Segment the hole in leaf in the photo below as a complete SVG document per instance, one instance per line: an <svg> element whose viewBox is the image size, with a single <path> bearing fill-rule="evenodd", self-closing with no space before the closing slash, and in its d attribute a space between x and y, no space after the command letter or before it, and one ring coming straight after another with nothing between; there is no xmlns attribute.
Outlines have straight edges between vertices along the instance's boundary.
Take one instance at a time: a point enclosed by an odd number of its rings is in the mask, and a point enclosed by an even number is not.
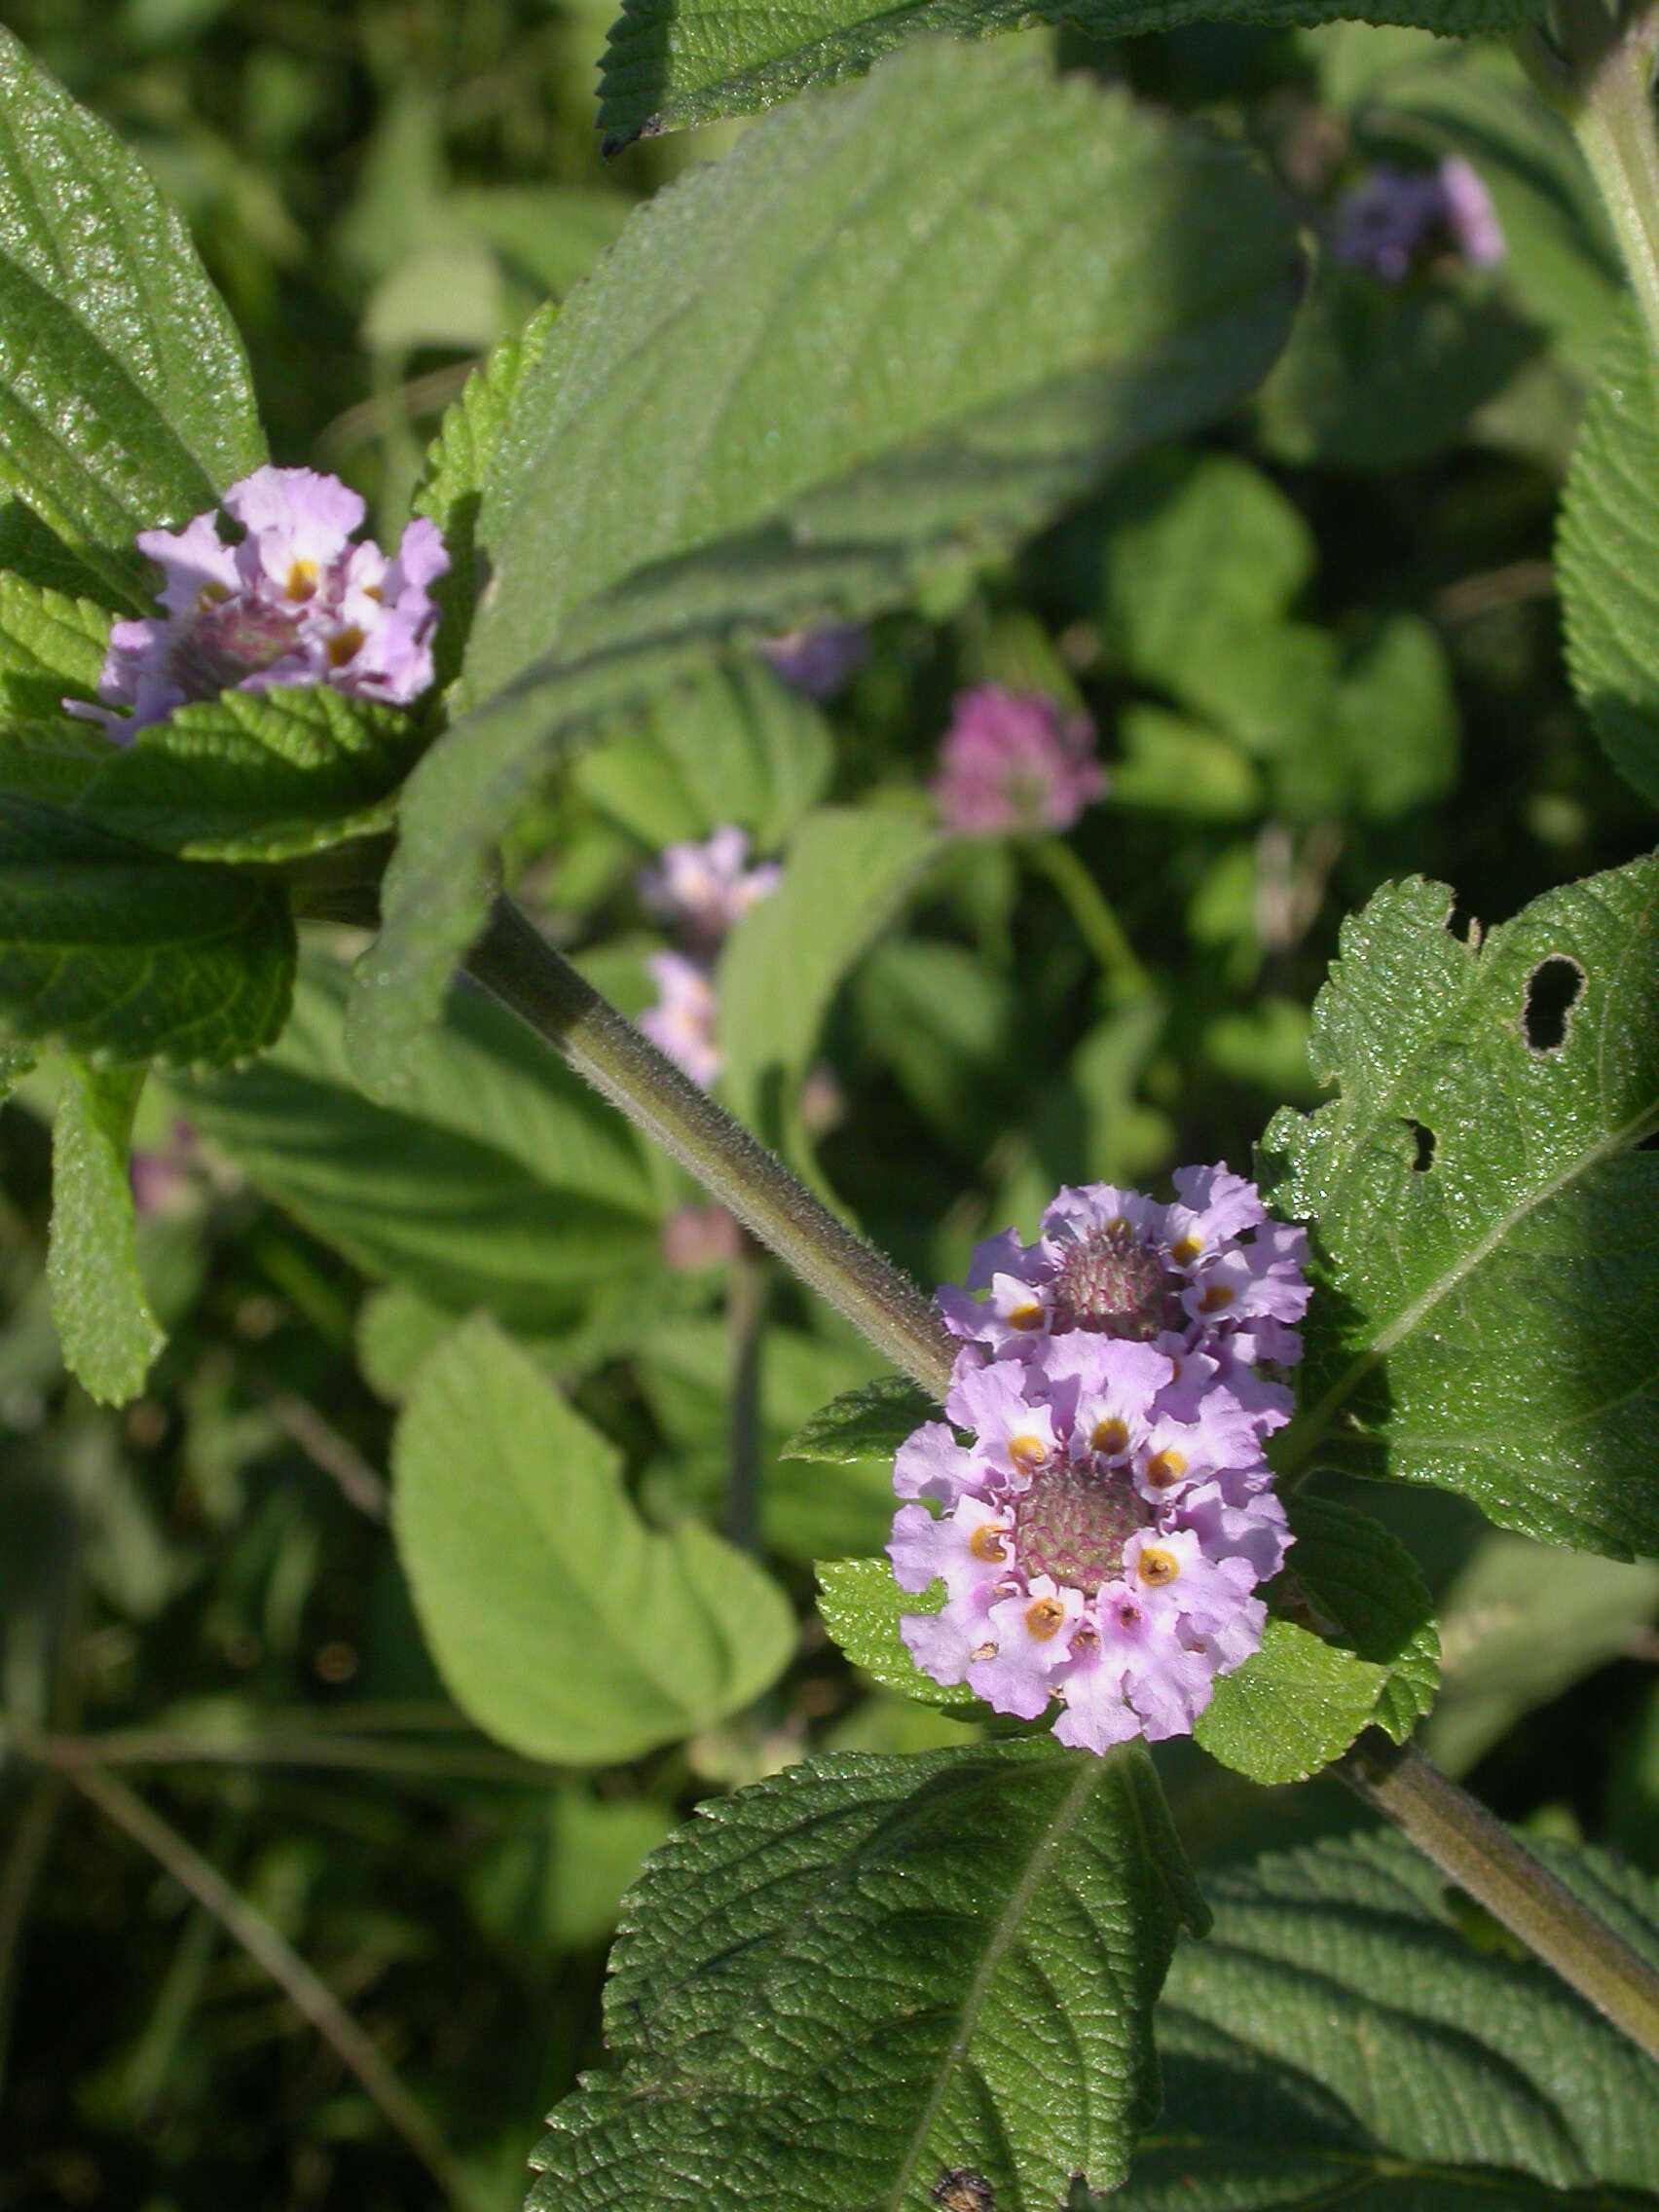
<svg viewBox="0 0 1659 2212"><path fill-rule="evenodd" d="M1468 945L1471 950L1479 950L1482 937L1481 924L1461 896L1455 896L1445 926L1449 934Z"/></svg>
<svg viewBox="0 0 1659 2212"><path fill-rule="evenodd" d="M1565 1041L1568 1018L1585 986L1585 971L1575 959L1555 954L1534 967L1527 983L1522 1019L1523 1029L1529 1048L1536 1053L1556 1051Z"/></svg>
<svg viewBox="0 0 1659 2212"><path fill-rule="evenodd" d="M1412 1165L1414 1172L1427 1172L1432 1166L1435 1155L1436 1139L1433 1131L1416 1121L1408 1120L1405 1125L1411 1131L1416 1151Z"/></svg>
<svg viewBox="0 0 1659 2212"><path fill-rule="evenodd" d="M994 2189L987 2179L969 2167L944 2169L931 2193L933 2202L944 2212L994 2212Z"/></svg>

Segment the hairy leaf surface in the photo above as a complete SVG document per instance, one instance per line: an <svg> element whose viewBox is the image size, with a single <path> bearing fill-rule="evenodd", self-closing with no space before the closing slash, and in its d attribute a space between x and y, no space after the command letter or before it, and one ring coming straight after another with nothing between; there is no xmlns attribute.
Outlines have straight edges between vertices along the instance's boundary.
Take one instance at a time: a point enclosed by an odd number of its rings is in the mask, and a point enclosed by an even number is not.
<svg viewBox="0 0 1659 2212"><path fill-rule="evenodd" d="M458 1701L488 1733L531 1755L568 1763L610 1764L679 1739L752 1702L783 1670L794 1645L793 1612L786 1597L753 1561L694 1521L659 1534L643 1523L622 1483L621 1454L569 1406L522 1350L482 1315L464 1323L424 1367L401 1416L395 1445L395 1538L421 1619L439 1670Z"/></svg>
<svg viewBox="0 0 1659 2212"><path fill-rule="evenodd" d="M1623 1557L1659 1550L1659 1354L1650 1322L1659 1277L1659 1157L1638 1148L1659 1125L1659 862L1646 859L1546 894L1477 945L1451 933L1451 893L1418 878L1386 887L1342 928L1341 954L1314 1007L1310 1063L1339 1095L1309 1117L1281 1110L1264 1137L1265 1164L1275 1209L1312 1225L1325 1279L1309 1311L1298 1419L1273 1456L1286 1470L1311 1463L1462 1491L1496 1521L1544 1539Z"/></svg>
<svg viewBox="0 0 1659 2212"><path fill-rule="evenodd" d="M827 1629L844 1654L878 1683L928 1704L942 1706L976 1706L979 1701L966 1684L941 1684L919 1671L911 1660L897 1626L902 1614L938 1612L945 1598L942 1582L927 1593L911 1594L900 1590L888 1559L882 1558L819 1562L817 1571L820 1586L819 1610Z"/></svg>
<svg viewBox="0 0 1659 2212"><path fill-rule="evenodd" d="M134 1210L128 1170L129 1128L143 1080L142 1071L98 1071L71 1062L59 1094L53 1129L53 1202L48 1262L53 1316L66 1363L93 1398L118 1405L137 1396L165 1338L152 1311L138 1269Z"/></svg>
<svg viewBox="0 0 1659 2212"><path fill-rule="evenodd" d="M69 99L9 31L0 33L0 481L127 597L142 599L145 567L132 542L139 528L181 523L266 458L241 342L178 216L166 206L144 167L102 124Z"/></svg>
<svg viewBox="0 0 1659 2212"><path fill-rule="evenodd" d="M1128 2186L1112 2203L1136 2212L1286 2212L1349 2203L1376 2212L1468 2212L1501 2203L1506 2212L1610 2212L1659 2203L1659 2070L1544 1967L1513 1953L1458 1916L1436 1870L1398 1836L1377 1834L1268 1859L1205 1882L1216 1919L1209 1941L1178 1950L1156 2019L1166 2090L1164 2109L1140 2149ZM1550 1852L1552 1867L1641 1952L1659 1962L1659 1899L1650 1880L1588 1853Z"/></svg>
<svg viewBox="0 0 1659 2212"><path fill-rule="evenodd" d="M1309 25L1348 17L1379 23L1416 24L1453 36L1509 27L1534 12L1522 0L913 0L899 8L876 10L866 0L799 0L787 11L753 0L623 0L623 13L611 30L602 77L600 121L610 152L644 135L763 107L801 92L862 73L883 55L919 34L945 32L973 39L1040 22L1075 24L1091 38L1110 39L1210 20Z"/></svg>
<svg viewBox="0 0 1659 2212"><path fill-rule="evenodd" d="M943 2177L965 2169L983 2178L999 2206L1059 2206L1075 2174L1108 2189L1123 2175L1134 2128L1149 2120L1159 2093L1148 2020L1181 1921L1201 1927L1203 1918L1149 1760L1137 1745L1099 1758L1030 1741L903 1757L850 1754L815 1759L706 1807L654 1857L627 1902L607 1994L607 2029L615 2070L560 2106L534 2161L543 2170L530 2202L545 2212L687 2212L765 2205L787 2212L930 2212Z"/></svg>

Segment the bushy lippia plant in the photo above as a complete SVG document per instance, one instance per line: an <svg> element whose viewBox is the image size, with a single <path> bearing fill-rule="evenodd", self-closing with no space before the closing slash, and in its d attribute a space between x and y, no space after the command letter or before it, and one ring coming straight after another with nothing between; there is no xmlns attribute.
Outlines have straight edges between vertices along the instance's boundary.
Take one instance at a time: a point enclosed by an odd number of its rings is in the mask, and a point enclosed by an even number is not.
<svg viewBox="0 0 1659 2212"><path fill-rule="evenodd" d="M1348 920L1310 1039L1328 1103L1269 1124L1255 1178L1190 1167L1166 1203L1098 1184L1056 1197L1033 1244L998 1235L936 1309L745 1129L756 1124L793 1155L822 1015L851 961L946 841L902 803L820 807L823 733L784 684L831 682L853 624L952 594L1148 447L1223 420L1272 375L1260 419L1280 453L1410 450L1422 419L1361 375L1348 295L1314 277L1291 207L1244 150L987 33L1052 16L1108 35L1210 18L1317 23L1328 0L1082 0L773 11L629 0L606 63L601 121L614 141L783 101L725 156L641 209L592 277L494 353L449 412L389 558L343 485L269 462L239 341L183 231L135 161L0 32L0 998L8 1073L61 1052L51 1279L65 1354L95 1397L135 1395L160 1343L137 1271L126 1152L152 1068L359 1261L421 1245L429 1300L403 1320L396 1536L430 1645L454 1696L504 1742L572 1765L631 1759L743 1711L790 1663L794 1619L744 1524L655 1526L528 1346L581 1324L612 1342L662 1228L660 1164L590 1085L865 1334L899 1374L833 1399L790 1447L824 1478L879 1460L899 1493L889 1556L824 1563L822 1619L867 1676L915 1699L1026 1723L943 1751L817 1757L712 1803L653 1858L627 1906L607 2001L611 2063L552 2116L535 2204L1056 2212L1121 2190L1129 2206L1659 2204L1659 1893L1605 1861L1524 1847L1411 1748L1438 1676L1431 1604L1411 1559L1381 1526L1300 1486L1331 1469L1457 1491L1504 1528L1614 1558L1655 1553L1659 863L1567 884L1485 937L1453 933L1449 893L1413 877ZM1649 798L1659 792L1659 156L1651 95L1658 18L1583 0L1404 0L1355 14L1455 34L1503 28L1579 133L1631 289L1570 471L1560 561L1573 680L1613 762ZM696 779L698 700L736 702L767 777L781 874L732 834L670 845L648 896L681 934L654 1017L633 1026L498 894L498 855L551 776L620 713L678 717L677 761ZM1034 834L1130 1007L1145 974L1058 831L1099 789L1084 739L1063 710L986 684L961 705L935 798L950 830ZM1193 1730L1215 1758L1262 1783L1338 1769L1401 1829L1194 1887L1143 1742ZM1385 284L1448 241L1478 265L1500 243L1478 181L1451 157L1346 208L1327 256ZM1410 628L1332 695L1359 805L1386 803L1390 698L1431 694ZM1158 637L1143 606L1139 647L1198 702L1248 713L1246 657ZM373 929L352 976L297 955L304 923ZM375 1202L389 1161L452 1226L426 1249L422 1209ZM1527 1946L1465 1942L1448 1878ZM1295 547L1250 576L1261 620L1294 595ZM1429 410L1442 339L1430 314L1418 335ZM1260 501L1218 458L1218 498ZM494 1144L489 1217L470 1167Z"/></svg>

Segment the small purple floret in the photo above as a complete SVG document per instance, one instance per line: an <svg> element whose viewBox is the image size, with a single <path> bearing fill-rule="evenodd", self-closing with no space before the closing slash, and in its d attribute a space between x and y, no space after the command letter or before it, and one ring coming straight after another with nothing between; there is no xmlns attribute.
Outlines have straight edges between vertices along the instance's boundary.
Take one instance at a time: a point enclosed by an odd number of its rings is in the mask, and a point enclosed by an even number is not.
<svg viewBox="0 0 1659 2212"><path fill-rule="evenodd" d="M760 643L756 649L776 675L792 687L821 702L831 698L867 658L869 647L868 632L860 624L841 624L793 631Z"/></svg>
<svg viewBox="0 0 1659 2212"><path fill-rule="evenodd" d="M981 835L1065 830L1105 791L1105 775L1093 756L1095 730L1088 715L1065 715L1046 696L1019 694L991 683L956 695L950 724L940 745L939 772L931 789L942 824L959 834Z"/></svg>
<svg viewBox="0 0 1659 2212"><path fill-rule="evenodd" d="M1470 164L1453 155L1432 170L1405 171L1380 164L1339 203L1328 241L1334 259L1368 271L1389 282L1401 281L1424 255L1448 248L1472 267L1491 268L1504 259L1505 243L1488 190Z"/></svg>
<svg viewBox="0 0 1659 2212"><path fill-rule="evenodd" d="M223 495L223 512L242 535L233 542L223 537L217 508L197 515L178 533L157 530L138 533L137 547L163 570L159 600L166 616L115 623L98 683L98 706L65 700L68 712L99 722L118 744L189 702L210 699L225 690L322 683L349 695L399 706L409 704L433 682L431 642L438 611L426 588L447 571L450 560L437 528L424 517L409 522L391 560L371 540L353 540L365 514L362 498L334 477L304 469L266 466L234 485Z"/></svg>
<svg viewBox="0 0 1659 2212"><path fill-rule="evenodd" d="M639 889L646 906L675 927L686 949L652 955L647 964L658 988L658 1002L640 1017L639 1027L702 1088L710 1088L719 1073L721 1058L717 1040L717 996L712 965L724 937L745 912L776 890L782 872L774 863L746 867L750 844L743 830L730 825L719 827L704 843L689 841L667 847L656 863L640 872Z"/></svg>
<svg viewBox="0 0 1659 2212"><path fill-rule="evenodd" d="M1254 1185L1219 1166L1178 1170L1173 1203L1098 1184L1059 1192L1029 1247L1009 1231L976 1249L966 1291L948 1285L939 1296L949 1328L962 1342L942 1422L924 1423L897 1453L893 1485L901 1500L888 1549L902 1590L944 1584L940 1612L903 1616L900 1631L917 1666L943 1683L965 1682L999 1712L1036 1719L1058 1699L1057 1739L1097 1752L1137 1735L1154 1740L1191 1731L1218 1677L1259 1648L1267 1610L1255 1590L1277 1573L1292 1539L1264 1456L1265 1438L1289 1419L1293 1399L1276 1373L1301 1355L1294 1329L1309 1301L1304 1232L1269 1218Z"/></svg>

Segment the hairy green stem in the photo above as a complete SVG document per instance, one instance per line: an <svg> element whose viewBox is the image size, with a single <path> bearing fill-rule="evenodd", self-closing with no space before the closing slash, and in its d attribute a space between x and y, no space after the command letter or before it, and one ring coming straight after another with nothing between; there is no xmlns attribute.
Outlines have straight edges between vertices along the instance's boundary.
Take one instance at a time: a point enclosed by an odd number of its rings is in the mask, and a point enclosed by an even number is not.
<svg viewBox="0 0 1659 2212"><path fill-rule="evenodd" d="M1419 1850L1652 2058L1659 2062L1659 1972L1633 1950L1479 1802L1445 1776L1412 1746L1396 1747L1376 1730L1368 1731L1333 1770L1358 1794L1393 1822Z"/></svg>
<svg viewBox="0 0 1659 2212"><path fill-rule="evenodd" d="M1060 896L1080 935L1097 962L1110 994L1121 1003L1146 995L1152 988L1151 978L1138 958L1121 923L1096 881L1073 848L1057 835L1034 838L1025 846L1029 857Z"/></svg>
<svg viewBox="0 0 1659 2212"><path fill-rule="evenodd" d="M1516 48L1536 88L1570 123L1605 205L1655 358L1659 358L1659 137L1654 109L1655 57L1659 50L1659 6L1612 7L1601 0L1556 0L1553 43L1537 28L1517 35Z"/></svg>
<svg viewBox="0 0 1659 2212"><path fill-rule="evenodd" d="M768 1261L747 1240L729 1264L726 1318L730 1349L730 1378L728 1419L728 1461L724 1530L734 1545L753 1550L757 1538L759 1473L761 1360L769 1293Z"/></svg>
<svg viewBox="0 0 1659 2212"><path fill-rule="evenodd" d="M851 1318L880 1349L939 1398L948 1386L952 1347L924 1298L874 1250L858 1239L577 976L512 906L499 903L487 935L467 962L467 972L555 1046L567 1060L658 1141L806 1281ZM1441 1869L1646 2051L1659 2059L1659 1977L1486 1810L1411 1748L1398 1750L1374 1731L1338 1762L1336 1771L1401 1829Z"/></svg>
<svg viewBox="0 0 1659 2212"><path fill-rule="evenodd" d="M570 1064L703 1184L753 1235L865 1334L894 1363L939 1398L948 1389L953 1348L929 1301L881 1255L839 1221L769 1153L672 1063L544 941L517 908L504 900L497 902L488 931L464 963L465 973L550 1043Z"/></svg>

